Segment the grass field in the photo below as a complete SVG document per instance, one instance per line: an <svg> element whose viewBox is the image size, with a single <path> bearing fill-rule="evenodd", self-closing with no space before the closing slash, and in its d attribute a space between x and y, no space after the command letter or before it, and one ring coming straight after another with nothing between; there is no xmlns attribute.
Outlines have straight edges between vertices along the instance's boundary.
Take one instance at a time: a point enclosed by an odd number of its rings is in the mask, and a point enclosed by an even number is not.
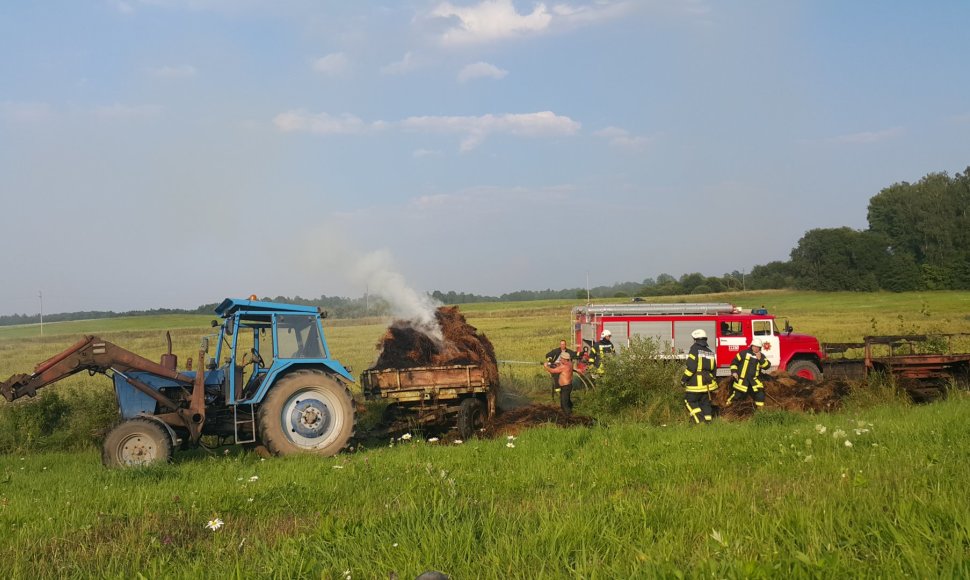
<svg viewBox="0 0 970 580"><path fill-rule="evenodd" d="M0 567L1 577L228 577L387 578L391 570L410 579L426 568L438 568L457 578L778 577L970 577L970 502L965 483L970 479L970 398L957 392L949 400L925 406L855 404L839 414L813 416L765 412L754 421L691 429L683 422L662 428L621 421L589 429L537 428L512 441L473 441L445 447L417 440L376 445L328 459L300 457L264 460L236 448L227 454L182 453L172 465L126 472L103 470L96 448L84 442L72 453L43 451L45 438L65 443L54 434L37 434L16 452L0 455ZM854 340L874 332L970 330L970 293L856 294L766 293L692 298L766 307L824 341ZM156 360L163 351L168 328L181 362L195 351L211 317L162 316L46 325L43 339L36 326L0 328L0 379L24 371L74 342L80 334L96 334ZM491 337L501 360L536 360L570 332L569 301L469 305L462 308L470 322ZM372 364L386 321L327 321L328 341L335 356L359 371ZM548 380L537 366L504 365L503 379L539 393ZM46 392L107 394L110 381L83 373ZM204 524L218 517L226 525L212 532ZM0 424L11 414L2 406Z"/></svg>

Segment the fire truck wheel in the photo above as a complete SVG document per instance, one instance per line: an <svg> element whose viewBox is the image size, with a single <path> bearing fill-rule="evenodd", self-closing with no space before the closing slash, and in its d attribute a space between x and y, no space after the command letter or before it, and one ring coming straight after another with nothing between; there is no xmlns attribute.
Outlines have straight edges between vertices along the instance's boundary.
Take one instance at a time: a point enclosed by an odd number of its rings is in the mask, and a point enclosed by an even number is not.
<svg viewBox="0 0 970 580"><path fill-rule="evenodd" d="M471 439L484 425L484 412L482 402L475 398L467 398L461 402L458 414L457 423L458 432L462 439Z"/></svg>
<svg viewBox="0 0 970 580"><path fill-rule="evenodd" d="M351 393L344 385L322 371L312 370L298 370L287 375L273 385L259 409L259 429L261 442L275 455L287 455L299 453L307 453L324 456L334 455L344 448L354 434L355 422L355 407Z"/></svg>
<svg viewBox="0 0 970 580"><path fill-rule="evenodd" d="M114 468L137 467L166 462L172 458L172 443L168 434L162 426L151 420L137 418L123 422L112 429L106 437L102 447L102 461L105 466Z"/></svg>
<svg viewBox="0 0 970 580"><path fill-rule="evenodd" d="M822 380L823 376L820 368L813 362L805 360L797 360L788 365L787 371L789 375L816 382Z"/></svg>

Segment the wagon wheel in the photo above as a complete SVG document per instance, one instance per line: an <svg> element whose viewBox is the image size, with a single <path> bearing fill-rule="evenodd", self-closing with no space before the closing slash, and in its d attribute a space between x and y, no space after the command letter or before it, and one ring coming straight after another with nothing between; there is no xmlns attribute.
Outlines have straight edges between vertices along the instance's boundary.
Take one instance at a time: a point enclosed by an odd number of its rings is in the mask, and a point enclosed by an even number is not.
<svg viewBox="0 0 970 580"><path fill-rule="evenodd" d="M469 439L475 435L479 429L483 428L485 415L482 402L476 398L467 398L462 401L458 412L457 425L459 435L464 439Z"/></svg>

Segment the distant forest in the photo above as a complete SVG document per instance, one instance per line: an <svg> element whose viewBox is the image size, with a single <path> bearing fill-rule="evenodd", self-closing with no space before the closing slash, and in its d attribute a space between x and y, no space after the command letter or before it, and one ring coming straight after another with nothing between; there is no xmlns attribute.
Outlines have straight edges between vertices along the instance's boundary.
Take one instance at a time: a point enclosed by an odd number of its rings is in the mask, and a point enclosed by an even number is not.
<svg viewBox="0 0 970 580"><path fill-rule="evenodd" d="M689 273L676 278L666 273L637 282L625 282L591 288L588 294L593 298L617 298L718 293L737 290L791 288L822 291L894 291L970 289L970 171L970 167L952 177L946 173L930 173L914 184L906 182L890 185L871 198L868 207L868 229L858 230L847 227L810 230L799 240L788 261L778 261L756 266L747 274L737 271L717 276ZM313 299L279 296L268 300L318 306L337 319L388 315L389 307L382 299L371 296L356 298L323 296ZM435 290L430 296L446 304L554 299L585 299L588 291L582 287L561 290L519 291L493 296ZM45 322L143 315L212 313L217 303L203 305L193 310L159 309L123 312L91 311L44 315ZM39 323L39 314L0 315L0 326Z"/></svg>

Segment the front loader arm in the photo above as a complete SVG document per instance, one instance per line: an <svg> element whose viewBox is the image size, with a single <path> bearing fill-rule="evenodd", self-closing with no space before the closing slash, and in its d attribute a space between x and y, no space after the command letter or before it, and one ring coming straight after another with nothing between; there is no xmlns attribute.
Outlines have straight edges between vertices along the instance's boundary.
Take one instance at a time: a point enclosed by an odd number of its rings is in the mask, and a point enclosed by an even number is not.
<svg viewBox="0 0 970 580"><path fill-rule="evenodd" d="M86 336L64 351L38 364L32 374L16 374L0 384L0 393L11 402L23 396L35 396L37 390L82 371L105 373L109 370L124 372L131 371L144 371L189 385L193 384L193 378L177 372L95 336Z"/></svg>

